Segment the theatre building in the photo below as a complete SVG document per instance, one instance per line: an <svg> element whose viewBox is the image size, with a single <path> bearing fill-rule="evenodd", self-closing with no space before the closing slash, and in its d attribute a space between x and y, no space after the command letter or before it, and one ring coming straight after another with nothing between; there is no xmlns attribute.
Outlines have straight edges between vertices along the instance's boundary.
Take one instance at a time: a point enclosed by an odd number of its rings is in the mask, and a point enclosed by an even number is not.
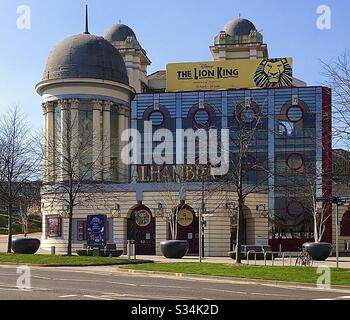
<svg viewBox="0 0 350 320"><path fill-rule="evenodd" d="M122 24L112 26L101 38L87 32L69 37L57 45L49 55L42 81L35 88L42 97L46 148L44 186L42 192L43 229L42 248L49 251L53 245L60 254L66 252L68 240L67 176L68 154L79 154L79 160L71 166L79 190L73 216L72 233L74 249L80 249L87 243L89 216L105 216L107 241L125 251L127 240L136 240L137 255L160 255L160 242L171 238L167 213L178 208L178 240L189 240L191 255L199 254L199 212L203 197L205 204L205 223L203 244L205 256L225 256L234 246L236 239L237 196L233 185L226 180L224 187L217 188L212 179L205 179L197 166L175 161L183 142L177 140L168 147L175 162L161 165L143 161L150 156L144 148L156 130L167 129L175 138L178 130L199 129L228 129L232 138L229 149L234 164L239 128L253 126L260 119L245 159L251 168L244 177L244 185L256 187L246 197L244 209L244 243L248 245L271 245L273 250L295 250L313 237L313 224L308 195L295 186L305 185L310 167L317 173L317 195L326 197L332 194L330 178L332 164L331 141L331 93L328 88L311 86L293 77L293 60L289 58L270 59L268 47L252 22L239 18L228 23L216 37L210 49L213 57L212 61L168 65L166 70L150 74L146 71L152 62L132 29ZM121 138L126 129L136 129L140 135L133 141L139 161L129 165L122 161L122 151L128 144ZM332 242L332 220L328 219L323 240ZM184 151L196 153L198 148L183 145ZM62 145L71 138L70 153ZM151 135L145 128L151 120ZM325 215L332 215L332 209L328 207ZM156 143L151 141L152 148Z"/></svg>

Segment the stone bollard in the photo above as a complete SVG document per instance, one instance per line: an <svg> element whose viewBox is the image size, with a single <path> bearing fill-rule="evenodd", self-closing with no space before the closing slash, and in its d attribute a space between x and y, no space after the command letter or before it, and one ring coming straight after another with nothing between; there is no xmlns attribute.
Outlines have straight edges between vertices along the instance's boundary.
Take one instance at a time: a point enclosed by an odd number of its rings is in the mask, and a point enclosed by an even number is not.
<svg viewBox="0 0 350 320"><path fill-rule="evenodd" d="M51 255L54 256L56 255L56 248L57 247L53 246L51 248Z"/></svg>

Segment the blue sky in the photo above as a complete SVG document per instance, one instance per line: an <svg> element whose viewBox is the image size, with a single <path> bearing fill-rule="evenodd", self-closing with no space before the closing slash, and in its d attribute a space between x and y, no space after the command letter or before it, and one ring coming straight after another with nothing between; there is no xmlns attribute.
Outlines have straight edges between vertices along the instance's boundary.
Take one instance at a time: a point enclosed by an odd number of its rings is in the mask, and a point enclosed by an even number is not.
<svg viewBox="0 0 350 320"><path fill-rule="evenodd" d="M18 104L27 115L33 128L40 128L42 122L41 99L36 93L34 87L40 81L49 52L58 42L68 36L84 32L84 5L89 3L90 19L90 32L97 35L103 35L107 28L120 20L133 28L141 44L147 52L153 63L150 72L165 68L166 64L172 62L204 61L211 60L209 48L215 36L229 20L237 18L239 14L251 20L264 35L264 40L268 44L271 57L294 57L294 75L312 84L320 84L324 80L321 75L320 59L328 61L337 57L350 47L349 24L350 1L344 0L296 0L292 1L270 0L226 0L216 1L178 0L174 1L152 0L117 1L113 0L19 0L0 0L0 85L1 91L0 114L5 112L9 107ZM332 13L332 30L319 30L316 26L317 15L316 10L319 5L329 5ZM32 26L30 30L19 30L16 25L18 15L16 11L19 5L28 5L31 9Z"/></svg>

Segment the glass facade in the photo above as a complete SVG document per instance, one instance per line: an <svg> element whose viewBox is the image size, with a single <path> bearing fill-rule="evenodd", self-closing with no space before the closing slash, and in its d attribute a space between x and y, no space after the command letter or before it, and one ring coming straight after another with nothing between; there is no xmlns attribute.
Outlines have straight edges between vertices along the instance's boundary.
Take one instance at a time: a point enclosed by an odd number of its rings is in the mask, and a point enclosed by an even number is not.
<svg viewBox="0 0 350 320"><path fill-rule="evenodd" d="M328 127L324 110L324 100L325 89L321 87L307 87L303 88L256 90L246 90L180 93L148 94L138 94L132 103L132 127L144 133L144 121L153 120L153 132L159 128L167 128L175 134L176 129L214 129L228 128L230 132L230 153L232 165L234 165L242 126L247 128L257 126L245 157L247 172L244 178L246 184L261 186L261 190L267 190L269 201L269 232L270 242L281 240L299 240L312 239L313 229L309 196L301 186L306 186L308 175L319 176L318 181L320 188L327 191L327 187L324 182L324 172L316 172L318 167L322 171L327 167L327 155L330 151L330 145L324 145L324 139L331 139L331 133ZM141 146L143 151L145 138L142 134ZM177 140L173 147L173 152L176 156ZM143 152L143 160L150 157ZM185 153L195 152L185 148ZM313 186L316 192L317 186Z"/></svg>

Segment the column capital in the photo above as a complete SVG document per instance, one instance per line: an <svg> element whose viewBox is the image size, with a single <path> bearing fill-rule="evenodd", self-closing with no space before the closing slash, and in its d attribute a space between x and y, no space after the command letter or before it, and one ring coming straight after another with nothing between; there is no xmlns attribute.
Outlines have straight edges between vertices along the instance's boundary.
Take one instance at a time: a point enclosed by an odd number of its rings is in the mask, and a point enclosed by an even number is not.
<svg viewBox="0 0 350 320"><path fill-rule="evenodd" d="M69 102L72 110L73 109L79 109L80 104L80 100L78 99L70 99Z"/></svg>
<svg viewBox="0 0 350 320"><path fill-rule="evenodd" d="M130 111L130 107L128 106L123 106L124 111L124 115L127 117L129 117Z"/></svg>
<svg viewBox="0 0 350 320"><path fill-rule="evenodd" d="M62 110L67 110L69 106L69 100L65 99L61 100L58 101L58 102L61 107Z"/></svg>
<svg viewBox="0 0 350 320"><path fill-rule="evenodd" d="M101 100L91 100L91 105L92 103L93 110L100 111L102 111L103 105L103 101Z"/></svg>
<svg viewBox="0 0 350 320"><path fill-rule="evenodd" d="M105 101L103 104L103 111L106 112L110 112L112 107L114 104L113 102L109 101Z"/></svg>
<svg viewBox="0 0 350 320"><path fill-rule="evenodd" d="M43 113L44 115L48 113L54 112L54 106L55 106L54 102L44 102L46 103L42 103L42 107Z"/></svg>
<svg viewBox="0 0 350 320"><path fill-rule="evenodd" d="M128 117L129 115L130 108L124 105L119 105L117 109L118 115L122 115Z"/></svg>

